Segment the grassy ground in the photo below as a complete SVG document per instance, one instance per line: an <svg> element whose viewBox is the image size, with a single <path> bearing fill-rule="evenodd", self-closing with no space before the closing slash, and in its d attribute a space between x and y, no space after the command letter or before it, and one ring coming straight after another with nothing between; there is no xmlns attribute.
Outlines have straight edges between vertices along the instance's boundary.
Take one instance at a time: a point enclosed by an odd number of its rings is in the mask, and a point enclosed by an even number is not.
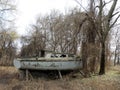
<svg viewBox="0 0 120 90"><path fill-rule="evenodd" d="M18 79L18 72L19 74L18 70L13 67L0 67L0 90L120 90L120 66L115 66L117 67L111 67L106 73L106 75L98 76L93 76L89 78L85 78L81 77L82 76L78 73L75 75L78 77L74 78L66 76L63 77L63 80L58 80L60 79L53 80L41 78L35 79L31 81L27 81L23 80L22 81Z"/></svg>

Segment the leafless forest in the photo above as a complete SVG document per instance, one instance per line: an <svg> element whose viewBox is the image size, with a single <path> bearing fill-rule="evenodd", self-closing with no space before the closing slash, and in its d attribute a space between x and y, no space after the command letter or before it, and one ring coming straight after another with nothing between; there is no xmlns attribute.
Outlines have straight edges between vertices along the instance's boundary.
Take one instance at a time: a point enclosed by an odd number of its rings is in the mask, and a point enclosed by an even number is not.
<svg viewBox="0 0 120 90"><path fill-rule="evenodd" d="M14 15L17 12L16 5L13 0L0 0L0 66L0 90L9 90L7 89L14 90L53 90L53 86L55 90L120 90L120 33L119 29L120 25L119 19L120 21L120 7L118 4L119 0L88 0L88 6L86 7L80 3L80 0L73 0L80 5L77 7L67 10L66 13L62 13L57 10L52 10L50 14L46 14L45 16L39 15L35 18L35 23L33 24L31 23L27 29L27 34L20 36L16 29L14 25L15 21ZM70 74L63 76L63 80L55 79L56 80L43 78L34 79L29 81L21 80L19 78L19 71L13 65L13 60L18 57L35 57L39 56L39 50L47 50L59 53L66 53L73 54L82 59L83 63L83 69L84 77L80 72L76 72L74 76L71 76ZM19 41L21 48L16 46ZM18 53L18 49L20 50Z"/></svg>

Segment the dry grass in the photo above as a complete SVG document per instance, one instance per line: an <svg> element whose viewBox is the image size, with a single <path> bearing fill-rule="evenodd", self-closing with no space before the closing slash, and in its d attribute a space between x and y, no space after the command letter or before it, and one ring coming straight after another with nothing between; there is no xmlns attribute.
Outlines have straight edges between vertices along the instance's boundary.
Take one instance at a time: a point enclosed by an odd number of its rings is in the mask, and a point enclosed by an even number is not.
<svg viewBox="0 0 120 90"><path fill-rule="evenodd" d="M0 67L0 90L120 90L120 66L115 66L117 67L113 67L108 71L107 71L106 75L100 76L93 76L89 78L81 78L81 75L78 73L76 78L66 77L68 78L64 77L63 80L58 80L60 79L54 80L50 80L49 78L49 80L41 78L35 79L31 81L20 81L18 78L18 74L19 74L18 70L13 67Z"/></svg>

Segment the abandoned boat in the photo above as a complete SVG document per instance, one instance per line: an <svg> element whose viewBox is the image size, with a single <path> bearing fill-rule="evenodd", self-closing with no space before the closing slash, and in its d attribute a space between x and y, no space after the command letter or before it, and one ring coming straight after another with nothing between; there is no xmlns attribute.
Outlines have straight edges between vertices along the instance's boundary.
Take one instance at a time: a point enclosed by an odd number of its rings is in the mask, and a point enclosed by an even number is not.
<svg viewBox="0 0 120 90"><path fill-rule="evenodd" d="M44 57L40 57L36 58L37 57L33 58L19 58L15 59L13 63L16 68L21 69L25 69L40 70L70 70L81 69L83 67L82 62L82 60L81 59L74 56L71 56L67 54L48 54Z"/></svg>

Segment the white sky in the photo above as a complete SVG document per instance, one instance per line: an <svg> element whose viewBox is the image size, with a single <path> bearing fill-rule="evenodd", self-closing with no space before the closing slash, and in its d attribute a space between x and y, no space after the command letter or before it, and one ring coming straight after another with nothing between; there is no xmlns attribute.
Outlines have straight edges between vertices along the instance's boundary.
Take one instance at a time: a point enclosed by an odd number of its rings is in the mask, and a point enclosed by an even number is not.
<svg viewBox="0 0 120 90"><path fill-rule="evenodd" d="M62 12L66 11L64 10L69 8L76 7L78 4L73 0L18 0L18 6L17 4L18 14L16 24L18 29L16 30L18 31L20 35L25 34L26 28L26 26L27 28L29 24L34 23L32 22L36 19L35 18L38 14L42 14L43 15L47 13L50 13L51 10L56 9L61 11Z"/></svg>
<svg viewBox="0 0 120 90"><path fill-rule="evenodd" d="M25 34L26 30L26 29L29 25L30 24L34 22L35 18L38 14L42 14L43 15L51 12L51 10L56 9L62 12L65 12L65 8L66 9L72 8L77 6L81 7L74 1L76 0L16 0L18 1L17 10L18 8L17 19L16 23L17 27L17 30L21 36L22 35ZM81 3L85 5L85 1L87 0L80 0L83 2ZM108 1L110 0L105 0Z"/></svg>

